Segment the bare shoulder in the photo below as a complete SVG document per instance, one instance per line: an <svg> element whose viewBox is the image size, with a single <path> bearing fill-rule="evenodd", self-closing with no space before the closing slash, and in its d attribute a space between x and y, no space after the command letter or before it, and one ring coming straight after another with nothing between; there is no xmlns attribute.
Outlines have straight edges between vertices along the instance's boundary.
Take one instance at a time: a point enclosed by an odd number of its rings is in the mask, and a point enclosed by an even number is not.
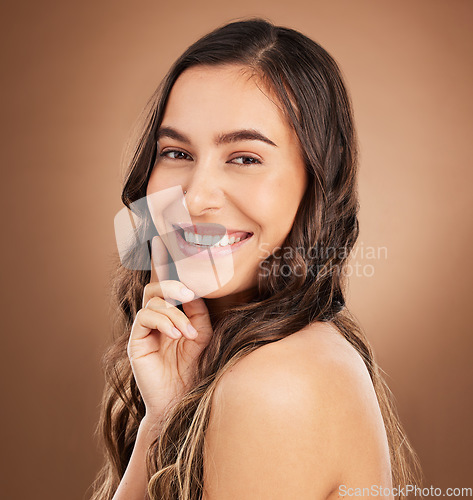
<svg viewBox="0 0 473 500"><path fill-rule="evenodd" d="M342 335L335 326L329 323L317 322L279 341L262 346L241 359L223 376L220 385L220 390L227 392L234 390L238 392L251 380L252 384L258 391L262 388L258 384L268 385L267 389L272 387L279 395L284 386L290 386L293 394L295 386L291 385L297 382L297 387L304 387L319 394L321 388L329 388L333 391L346 392L346 383L356 388L359 393L374 392L370 376L362 358L356 350Z"/></svg>
<svg viewBox="0 0 473 500"><path fill-rule="evenodd" d="M362 487L368 483L390 485L389 453L384 425L377 399L368 371L360 355L332 324L316 323L284 339L261 347L241 359L222 376L212 397L212 408L204 445L204 500L220 498L274 499L285 498L313 498L328 499L332 493L336 498L339 485Z"/></svg>

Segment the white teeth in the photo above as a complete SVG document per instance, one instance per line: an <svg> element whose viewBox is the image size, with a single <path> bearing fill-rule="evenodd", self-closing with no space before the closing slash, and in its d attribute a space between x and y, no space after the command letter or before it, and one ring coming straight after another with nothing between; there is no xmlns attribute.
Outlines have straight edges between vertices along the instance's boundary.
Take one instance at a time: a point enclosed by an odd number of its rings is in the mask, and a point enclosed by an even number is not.
<svg viewBox="0 0 473 500"><path fill-rule="evenodd" d="M195 243L194 233L188 232L184 232L185 238L186 241L191 243Z"/></svg>
<svg viewBox="0 0 473 500"><path fill-rule="evenodd" d="M221 239L219 236L205 235L196 234L192 232L185 231L184 234L185 240L190 243L198 245L207 246L222 247L236 243L241 241L241 237L237 238L234 237L234 235L230 239L226 233Z"/></svg>
<svg viewBox="0 0 473 500"><path fill-rule="evenodd" d="M229 243L227 234L225 234L222 238L218 244L218 245L222 247L228 245Z"/></svg>

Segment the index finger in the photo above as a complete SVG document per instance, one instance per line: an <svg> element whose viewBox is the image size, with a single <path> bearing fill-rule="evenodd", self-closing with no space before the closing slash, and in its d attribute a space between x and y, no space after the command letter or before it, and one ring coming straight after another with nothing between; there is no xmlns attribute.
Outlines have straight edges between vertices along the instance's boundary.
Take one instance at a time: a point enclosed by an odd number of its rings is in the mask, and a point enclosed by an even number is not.
<svg viewBox="0 0 473 500"><path fill-rule="evenodd" d="M168 252L160 236L155 236L151 242L151 272L150 283L157 282L163 282L169 279L169 269ZM163 295L165 307L176 306L177 301Z"/></svg>
<svg viewBox="0 0 473 500"><path fill-rule="evenodd" d="M161 282L169 279L169 267L167 250L160 236L155 236L151 242L151 273L150 282Z"/></svg>

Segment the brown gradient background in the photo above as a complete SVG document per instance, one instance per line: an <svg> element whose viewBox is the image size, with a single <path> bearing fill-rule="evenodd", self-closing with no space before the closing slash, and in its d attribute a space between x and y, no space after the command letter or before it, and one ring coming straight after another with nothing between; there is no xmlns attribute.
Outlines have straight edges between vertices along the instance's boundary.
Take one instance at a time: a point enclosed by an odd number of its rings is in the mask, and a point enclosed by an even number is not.
<svg viewBox="0 0 473 500"><path fill-rule="evenodd" d="M98 417L103 380L99 360L108 342L113 311L109 310L110 259L116 251L112 221L120 205L121 155L133 123L170 64L199 36L228 21L257 14L307 34L329 51L340 64L354 104L360 143L361 233L358 248L358 275L352 278L347 301L365 329L396 398L401 419L422 462L428 487L471 487L472 455L471 271L472 217L472 48L473 2L457 0L399 1L362 0L263 2L240 0L235 6L218 1L165 3L110 1L83 1L3 2L1 17L2 55L2 207L3 211L2 272L2 480L1 499L72 500L88 498L87 490L102 460L92 433ZM370 259L369 248L387 248L387 258Z"/></svg>

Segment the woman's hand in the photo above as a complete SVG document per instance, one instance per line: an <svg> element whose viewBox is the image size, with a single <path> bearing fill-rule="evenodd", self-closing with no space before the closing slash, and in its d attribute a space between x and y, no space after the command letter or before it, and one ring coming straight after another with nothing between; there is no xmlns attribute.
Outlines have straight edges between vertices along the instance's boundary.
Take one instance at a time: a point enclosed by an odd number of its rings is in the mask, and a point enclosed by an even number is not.
<svg viewBox="0 0 473 500"><path fill-rule="evenodd" d="M197 357L208 343L213 332L208 310L202 298L194 299L195 294L178 281L165 279L158 282L154 266L160 266L166 277L167 261L167 249L158 235L152 241L152 267L150 283L145 286L142 307L136 315L131 331L127 351L136 382L146 407L146 416L152 419L160 417L171 401L174 401L182 395L189 385ZM185 314L169 301L177 298L182 304Z"/></svg>

